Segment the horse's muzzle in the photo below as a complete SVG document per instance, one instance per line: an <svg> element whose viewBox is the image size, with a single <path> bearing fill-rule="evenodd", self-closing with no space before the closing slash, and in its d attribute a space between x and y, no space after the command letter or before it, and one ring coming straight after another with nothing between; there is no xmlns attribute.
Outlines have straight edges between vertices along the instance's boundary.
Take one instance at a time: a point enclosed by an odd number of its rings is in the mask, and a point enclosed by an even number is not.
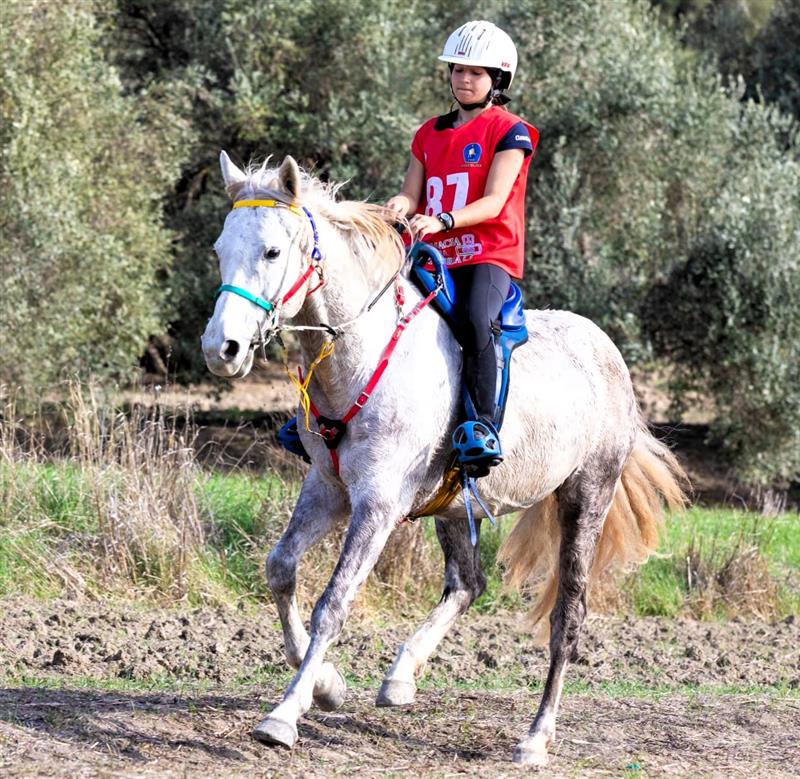
<svg viewBox="0 0 800 779"><path fill-rule="evenodd" d="M235 339L227 339L220 345L203 336L202 347L206 364L209 370L215 375L228 378L240 378L246 376L252 368L254 357L254 349L252 343L245 344Z"/></svg>

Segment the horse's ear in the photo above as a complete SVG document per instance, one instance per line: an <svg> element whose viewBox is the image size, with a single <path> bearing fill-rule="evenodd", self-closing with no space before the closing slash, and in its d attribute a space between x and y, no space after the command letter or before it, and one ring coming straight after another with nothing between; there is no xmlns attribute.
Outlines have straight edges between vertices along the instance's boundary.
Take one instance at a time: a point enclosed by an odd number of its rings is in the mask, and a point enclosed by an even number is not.
<svg viewBox="0 0 800 779"><path fill-rule="evenodd" d="M279 183L282 189L288 193L295 200L299 199L301 186L300 171L296 161L292 156L287 155L281 165L278 172Z"/></svg>
<svg viewBox="0 0 800 779"><path fill-rule="evenodd" d="M222 174L228 194L232 196L232 191L237 185L242 183L246 178L246 174L232 162L226 152L223 149L220 154L220 165Z"/></svg>

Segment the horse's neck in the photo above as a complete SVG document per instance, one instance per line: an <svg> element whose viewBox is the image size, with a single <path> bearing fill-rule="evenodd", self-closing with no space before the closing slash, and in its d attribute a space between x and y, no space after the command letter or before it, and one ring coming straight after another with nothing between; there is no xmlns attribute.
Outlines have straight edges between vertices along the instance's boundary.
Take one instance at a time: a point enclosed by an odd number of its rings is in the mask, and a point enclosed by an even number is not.
<svg viewBox="0 0 800 779"><path fill-rule="evenodd" d="M307 298L300 312L295 318L295 324L315 326L326 324L336 327L345 323L352 322L336 340L333 353L316 367L309 392L323 414L344 413L356 398L376 366L395 324L395 313L392 290L388 290L369 312L364 311L380 289L372 288L351 248L334 230L321 228L320 238L325 257L324 264L325 284ZM330 339L326 333L300 331L300 343L307 369L319 353L324 341Z"/></svg>

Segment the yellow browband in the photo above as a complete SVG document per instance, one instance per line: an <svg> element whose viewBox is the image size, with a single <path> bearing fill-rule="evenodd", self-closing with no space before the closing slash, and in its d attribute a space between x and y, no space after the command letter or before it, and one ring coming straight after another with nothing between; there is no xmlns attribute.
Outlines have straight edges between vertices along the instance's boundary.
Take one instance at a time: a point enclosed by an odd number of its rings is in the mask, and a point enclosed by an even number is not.
<svg viewBox="0 0 800 779"><path fill-rule="evenodd" d="M302 210L297 206L279 201L272 199L274 200L241 200L234 203L232 208L252 207L286 208L297 214L303 214Z"/></svg>

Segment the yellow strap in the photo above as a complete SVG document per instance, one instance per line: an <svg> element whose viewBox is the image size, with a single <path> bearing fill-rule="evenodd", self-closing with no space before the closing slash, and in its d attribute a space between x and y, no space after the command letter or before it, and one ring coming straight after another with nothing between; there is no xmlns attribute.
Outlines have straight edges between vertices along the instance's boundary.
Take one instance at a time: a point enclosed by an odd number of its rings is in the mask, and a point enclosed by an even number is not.
<svg viewBox="0 0 800 779"><path fill-rule="evenodd" d="M304 413L305 421L305 429L309 432L310 416L310 409L311 401L308 392L308 387L314 371L322 361L331 355L334 350L334 341L326 341L323 344L317 356L311 364L305 377L302 381L290 371L287 364L285 364L285 370L290 379L297 389L300 394L300 403Z"/></svg>
<svg viewBox="0 0 800 779"><path fill-rule="evenodd" d="M272 200L241 200L234 203L232 208L253 207L286 208L297 214L301 214L302 210L298 207L294 205L281 202L282 201Z"/></svg>
<svg viewBox="0 0 800 779"><path fill-rule="evenodd" d="M442 484L437 492L426 505L419 510L408 515L408 519L417 519L423 517L428 517L436 515L450 505L458 493L461 487L460 480L460 471L452 456L446 469Z"/></svg>

